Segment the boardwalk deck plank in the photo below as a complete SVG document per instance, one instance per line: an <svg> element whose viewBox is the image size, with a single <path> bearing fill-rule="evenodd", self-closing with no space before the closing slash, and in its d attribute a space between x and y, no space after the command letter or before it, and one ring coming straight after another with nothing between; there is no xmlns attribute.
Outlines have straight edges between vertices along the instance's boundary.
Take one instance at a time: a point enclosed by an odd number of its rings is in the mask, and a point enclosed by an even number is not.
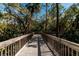
<svg viewBox="0 0 79 59"><path fill-rule="evenodd" d="M47 46L44 42L42 36L39 34L35 34L37 35L33 35L32 40L31 40L27 43L26 43L22 49L15 55L18 56L38 56L38 41L37 43L38 40L38 36L40 38L39 41L40 39L40 44L41 56L53 56L51 52Z"/></svg>

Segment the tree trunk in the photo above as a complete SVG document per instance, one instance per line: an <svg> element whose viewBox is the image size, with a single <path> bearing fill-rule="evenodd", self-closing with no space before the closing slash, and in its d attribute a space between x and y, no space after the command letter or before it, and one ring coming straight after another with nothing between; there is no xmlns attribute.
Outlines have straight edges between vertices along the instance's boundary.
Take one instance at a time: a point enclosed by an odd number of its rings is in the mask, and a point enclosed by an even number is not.
<svg viewBox="0 0 79 59"><path fill-rule="evenodd" d="M33 15L32 11L31 14L30 18L28 22L29 22L28 27L28 32L31 32L31 28L32 22L32 13Z"/></svg>
<svg viewBox="0 0 79 59"><path fill-rule="evenodd" d="M46 21L45 30L47 33L47 27L48 23L47 25L48 22L47 15L47 8L48 4L46 2Z"/></svg>
<svg viewBox="0 0 79 59"><path fill-rule="evenodd" d="M57 13L56 11L57 17L56 28L56 35L58 38L59 28L59 5L60 4L56 3L56 7Z"/></svg>

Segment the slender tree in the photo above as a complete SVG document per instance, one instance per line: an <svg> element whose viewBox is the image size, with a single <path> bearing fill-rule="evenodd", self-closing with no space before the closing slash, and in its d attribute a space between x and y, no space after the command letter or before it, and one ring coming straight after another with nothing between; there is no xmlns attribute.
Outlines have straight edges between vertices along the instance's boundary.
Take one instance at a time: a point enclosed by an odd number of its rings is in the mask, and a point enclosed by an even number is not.
<svg viewBox="0 0 79 59"><path fill-rule="evenodd" d="M56 28L56 35L58 38L59 28L59 5L60 4L56 3L57 12L56 15L57 13L57 17Z"/></svg>
<svg viewBox="0 0 79 59"><path fill-rule="evenodd" d="M33 14L39 12L41 8L41 5L38 3L32 4L34 3L28 3L30 4L26 4L26 6L30 13L30 16L28 22L28 31L32 30L31 29L32 20Z"/></svg>
<svg viewBox="0 0 79 59"><path fill-rule="evenodd" d="M47 11L48 3L46 3L46 19L45 30L47 32L48 20Z"/></svg>

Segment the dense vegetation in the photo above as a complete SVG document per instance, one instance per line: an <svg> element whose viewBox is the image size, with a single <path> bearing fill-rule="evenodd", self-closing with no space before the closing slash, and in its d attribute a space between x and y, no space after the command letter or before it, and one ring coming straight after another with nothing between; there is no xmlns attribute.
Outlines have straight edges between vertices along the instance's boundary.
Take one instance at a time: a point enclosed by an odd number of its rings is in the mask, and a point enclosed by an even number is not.
<svg viewBox="0 0 79 59"><path fill-rule="evenodd" d="M79 4L76 3L75 5L75 3L71 4L72 5L68 8L67 9L64 5L63 7L63 4L58 4L58 6L57 8L57 4L53 3L49 4L51 3L47 4L48 3L44 4L34 3L35 4L31 3L5 3L0 5L3 5L4 7L3 11L0 11L0 41L2 41L15 37L26 34L32 32L36 32L36 33L40 32L44 32L49 33L53 35L54 33L55 35L58 30L59 36L59 37L66 38L68 40L79 43ZM58 24L57 21L57 14L58 16ZM44 12L41 11L44 10ZM44 15L41 15L42 14Z"/></svg>

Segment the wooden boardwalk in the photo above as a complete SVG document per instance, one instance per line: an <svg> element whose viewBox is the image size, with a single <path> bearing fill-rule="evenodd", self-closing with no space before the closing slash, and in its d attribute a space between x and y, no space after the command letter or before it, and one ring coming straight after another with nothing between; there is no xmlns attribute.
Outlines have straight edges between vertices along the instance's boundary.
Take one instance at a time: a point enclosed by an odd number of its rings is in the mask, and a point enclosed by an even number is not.
<svg viewBox="0 0 79 59"><path fill-rule="evenodd" d="M43 40L42 36L39 34L35 34L37 35L33 35L32 39L24 45L24 47L14 56L53 56L53 55ZM39 41L38 42L38 40L39 40ZM38 45L38 43L39 43L39 44Z"/></svg>

